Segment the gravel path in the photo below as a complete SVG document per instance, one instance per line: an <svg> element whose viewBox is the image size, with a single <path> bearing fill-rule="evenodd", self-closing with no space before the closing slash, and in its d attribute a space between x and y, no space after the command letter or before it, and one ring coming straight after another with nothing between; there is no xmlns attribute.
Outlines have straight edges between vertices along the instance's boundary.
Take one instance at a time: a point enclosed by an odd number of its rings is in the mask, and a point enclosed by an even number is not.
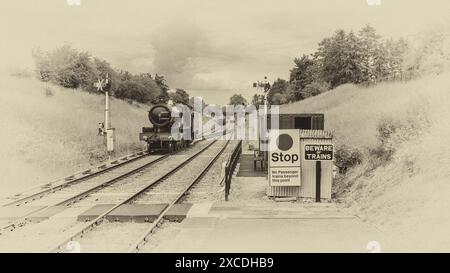
<svg viewBox="0 0 450 273"><path fill-rule="evenodd" d="M228 145L225 150L219 158L213 165L205 176L190 190L188 194L183 201L186 203L195 203L214 202L224 200L224 168L227 161L236 147L239 141L231 141Z"/></svg>
<svg viewBox="0 0 450 273"><path fill-rule="evenodd" d="M174 174L169 178L154 187L138 198L135 202L139 204L158 203L169 203L189 185L201 172L207 165L220 151L226 143L226 141L219 140L205 152L201 154L194 160L189 163L179 171ZM209 175L209 171L207 175Z"/></svg>

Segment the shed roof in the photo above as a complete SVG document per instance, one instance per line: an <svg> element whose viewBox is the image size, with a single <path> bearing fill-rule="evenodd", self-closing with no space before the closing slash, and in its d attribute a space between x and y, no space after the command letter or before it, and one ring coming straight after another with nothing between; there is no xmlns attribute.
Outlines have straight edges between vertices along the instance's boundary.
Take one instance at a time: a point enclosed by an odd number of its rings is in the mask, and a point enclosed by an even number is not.
<svg viewBox="0 0 450 273"><path fill-rule="evenodd" d="M333 136L332 132L323 130L299 130L300 132L300 138L317 138L328 139L332 139L333 137Z"/></svg>

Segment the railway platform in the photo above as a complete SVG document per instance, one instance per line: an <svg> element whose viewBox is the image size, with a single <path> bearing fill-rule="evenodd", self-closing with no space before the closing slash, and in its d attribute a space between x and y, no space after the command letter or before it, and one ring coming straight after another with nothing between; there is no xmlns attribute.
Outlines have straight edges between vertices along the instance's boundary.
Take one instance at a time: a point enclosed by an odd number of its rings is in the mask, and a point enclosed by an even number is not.
<svg viewBox="0 0 450 273"><path fill-rule="evenodd" d="M387 241L386 236L376 228L364 222L358 217L337 203L311 203L270 199L266 194L267 181L265 177L245 176L236 175L232 182L232 191L228 202L222 201L211 203L197 203L192 205L184 220L180 223L168 225L159 234L155 234L159 239L157 244L150 244L141 251L155 253L162 252L230 252L236 253L310 252L369 252L367 245L375 241L381 244Z"/></svg>
<svg viewBox="0 0 450 273"><path fill-rule="evenodd" d="M255 160L255 150L257 150L257 143L254 141L243 141L242 152L239 161L239 169L236 175L238 177L264 177L268 174L262 168L262 162ZM250 145L253 148L249 149Z"/></svg>
<svg viewBox="0 0 450 273"><path fill-rule="evenodd" d="M381 232L364 223L357 217L347 213L334 204L308 204L292 206L292 204L276 205L238 206L234 204L195 204L191 210L196 213L188 213L187 218L179 224L168 227L165 233L170 235L155 247L147 252L282 252L369 252L366 248L367 244L372 241L383 241Z"/></svg>

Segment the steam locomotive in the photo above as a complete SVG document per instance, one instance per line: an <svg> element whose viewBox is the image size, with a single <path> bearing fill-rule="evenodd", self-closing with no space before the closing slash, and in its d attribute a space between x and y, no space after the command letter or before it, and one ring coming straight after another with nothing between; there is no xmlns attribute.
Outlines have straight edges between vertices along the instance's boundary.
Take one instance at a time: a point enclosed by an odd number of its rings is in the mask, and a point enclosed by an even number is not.
<svg viewBox="0 0 450 273"><path fill-rule="evenodd" d="M143 127L139 137L141 141L145 141L147 144L148 153L171 153L185 148L192 144L194 137L193 125L188 127L189 132L184 132L185 128L182 126L178 126L179 128L178 137L172 137L172 127L176 120L172 117L171 110L167 104L158 104L151 107L148 113L149 120L153 127ZM193 119L193 114L191 114L191 122ZM190 134L190 138L185 136ZM180 112L180 116L182 119L182 115Z"/></svg>

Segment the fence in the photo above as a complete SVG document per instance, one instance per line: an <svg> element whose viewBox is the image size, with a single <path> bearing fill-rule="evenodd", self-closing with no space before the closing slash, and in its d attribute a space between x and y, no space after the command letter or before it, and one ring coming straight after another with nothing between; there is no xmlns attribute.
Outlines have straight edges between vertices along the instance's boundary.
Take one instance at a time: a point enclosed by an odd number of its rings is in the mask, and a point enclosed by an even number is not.
<svg viewBox="0 0 450 273"><path fill-rule="evenodd" d="M239 141L238 145L235 148L228 160L225 167L225 201L228 201L228 197L230 192L231 184L232 177L238 161L239 161L240 156L242 151L242 141Z"/></svg>

